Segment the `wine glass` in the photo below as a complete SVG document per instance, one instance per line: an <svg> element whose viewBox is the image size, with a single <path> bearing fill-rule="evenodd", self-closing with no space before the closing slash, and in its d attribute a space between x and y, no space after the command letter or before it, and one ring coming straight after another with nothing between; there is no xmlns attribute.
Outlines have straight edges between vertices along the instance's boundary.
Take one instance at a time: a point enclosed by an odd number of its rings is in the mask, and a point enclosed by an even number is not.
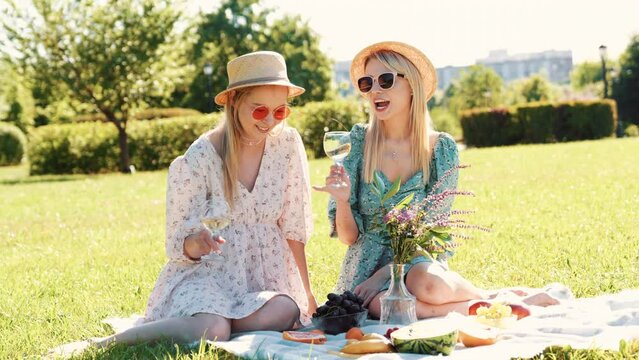
<svg viewBox="0 0 639 360"><path fill-rule="evenodd" d="M210 232L212 237L218 236L220 230L226 227L230 222L230 207L224 199L220 198L208 199L203 203L203 214L201 218L201 222ZM220 251L216 252L212 252L201 257L201 261L223 261L224 257L220 253Z"/></svg>
<svg viewBox="0 0 639 360"><path fill-rule="evenodd" d="M336 165L341 166L344 159L349 153L351 149L350 133L345 131L330 131L325 133L323 143L325 153L333 160ZM345 186L346 184L342 182L331 184L331 186L337 188Z"/></svg>

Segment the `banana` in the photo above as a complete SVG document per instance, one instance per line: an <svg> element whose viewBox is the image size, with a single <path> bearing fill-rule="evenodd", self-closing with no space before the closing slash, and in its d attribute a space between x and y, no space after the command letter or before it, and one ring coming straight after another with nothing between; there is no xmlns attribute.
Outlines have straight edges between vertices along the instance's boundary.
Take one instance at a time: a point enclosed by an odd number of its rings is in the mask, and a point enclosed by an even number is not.
<svg viewBox="0 0 639 360"><path fill-rule="evenodd" d="M344 346L340 351L347 354L360 354L379 353L383 353L394 352L394 349L390 343L387 339L382 340L377 338L351 342Z"/></svg>

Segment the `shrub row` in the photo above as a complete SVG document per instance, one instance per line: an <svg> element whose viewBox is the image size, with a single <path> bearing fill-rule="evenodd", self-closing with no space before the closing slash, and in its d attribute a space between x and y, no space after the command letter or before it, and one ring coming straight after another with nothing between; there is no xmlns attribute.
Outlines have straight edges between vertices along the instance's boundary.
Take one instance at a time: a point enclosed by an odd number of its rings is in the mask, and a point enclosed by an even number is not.
<svg viewBox="0 0 639 360"><path fill-rule="evenodd" d="M29 151L30 174L97 173L119 171L119 152L117 131L114 125L109 123L83 123L78 124L50 125L36 128L31 135ZM200 135L216 124L219 119L219 114L167 119L159 121L135 121L128 124L130 155L131 163L139 170L152 170L166 168L174 158L184 153L190 144Z"/></svg>
<svg viewBox="0 0 639 360"><path fill-rule="evenodd" d="M19 164L23 159L26 153L27 141L23 132L15 125L5 122L0 122L0 166L13 165Z"/></svg>
<svg viewBox="0 0 639 360"><path fill-rule="evenodd" d="M31 174L94 173L118 171L119 166L119 152L117 132L112 123L90 122L77 124L51 125L36 128L31 135L29 153ZM130 155L130 162L139 170L153 170L166 168L174 158L184 153L190 144L200 135L215 125L221 117L221 112L216 114L148 121L133 121L128 124ZM323 135L326 130L350 130L355 123L365 121L366 115L359 103L344 101L309 103L302 107L294 108L287 124L298 129L307 148L307 153L312 157L324 157L323 144Z"/></svg>
<svg viewBox="0 0 639 360"><path fill-rule="evenodd" d="M596 139L611 136L616 128L617 118L615 101L609 100L600 100L598 101L582 101L551 103L535 103L509 108L485 109L474 109L463 112L460 119L466 145L478 147L508 145L522 143L541 143Z"/></svg>
<svg viewBox="0 0 639 360"><path fill-rule="evenodd" d="M131 118L134 120L145 120L162 119L178 117L183 117L201 115L201 114L198 110L185 108L148 108L150 109L145 109L138 112ZM81 115L75 118L73 122L107 122L106 117L100 113L88 114Z"/></svg>

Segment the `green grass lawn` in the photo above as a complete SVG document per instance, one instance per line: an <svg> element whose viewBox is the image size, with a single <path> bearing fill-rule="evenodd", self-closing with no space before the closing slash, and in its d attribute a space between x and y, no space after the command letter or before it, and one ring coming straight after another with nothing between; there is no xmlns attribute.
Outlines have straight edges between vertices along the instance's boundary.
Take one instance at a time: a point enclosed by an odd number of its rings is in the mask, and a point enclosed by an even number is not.
<svg viewBox="0 0 639 360"><path fill-rule="evenodd" d="M38 357L49 348L64 342L108 334L109 330L100 321L106 317L125 316L143 312L147 298L164 263L164 216L166 171L126 174L26 177L26 167L4 167L0 172L0 358ZM487 234L479 233L463 243L449 265L479 286L491 288L520 285L539 286L558 281L568 285L578 297L591 296L639 287L639 236L638 223L639 195L639 169L636 158L639 151L639 138L631 138L569 143L466 150L461 153L462 162L473 166L462 171L460 187L475 192L477 197L458 199L455 208L476 210L470 221L491 227L493 231ZM326 194L313 192L315 233L308 245L311 279L318 300L322 301L336 280L345 246L328 237L328 226L325 216ZM100 358L182 357L185 350L163 343L157 346L117 347L96 355ZM329 164L328 160L315 160L310 163L313 184L321 184ZM189 358L215 358L219 354L207 349L185 356Z"/></svg>

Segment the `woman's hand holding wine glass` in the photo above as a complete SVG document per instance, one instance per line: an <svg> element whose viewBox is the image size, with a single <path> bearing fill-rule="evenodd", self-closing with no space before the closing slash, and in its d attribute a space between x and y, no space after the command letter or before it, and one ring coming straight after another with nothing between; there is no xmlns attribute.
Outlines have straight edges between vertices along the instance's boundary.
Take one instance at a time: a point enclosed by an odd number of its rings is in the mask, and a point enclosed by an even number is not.
<svg viewBox="0 0 639 360"><path fill-rule="evenodd" d="M326 180L326 186L314 186L315 190L327 192L337 201L347 201L350 197L351 184L347 173L342 165L343 160L349 153L351 148L350 133L343 131L330 131L325 134L323 143L325 152L334 162L330 169L330 173Z"/></svg>
<svg viewBox="0 0 639 360"><path fill-rule="evenodd" d="M184 243L184 254L193 259L200 259L204 261L223 261L221 245L225 243L225 239L219 236L218 232L230 224L230 208L227 202L222 199L208 199L203 203L202 215L200 219L206 229L187 237Z"/></svg>

